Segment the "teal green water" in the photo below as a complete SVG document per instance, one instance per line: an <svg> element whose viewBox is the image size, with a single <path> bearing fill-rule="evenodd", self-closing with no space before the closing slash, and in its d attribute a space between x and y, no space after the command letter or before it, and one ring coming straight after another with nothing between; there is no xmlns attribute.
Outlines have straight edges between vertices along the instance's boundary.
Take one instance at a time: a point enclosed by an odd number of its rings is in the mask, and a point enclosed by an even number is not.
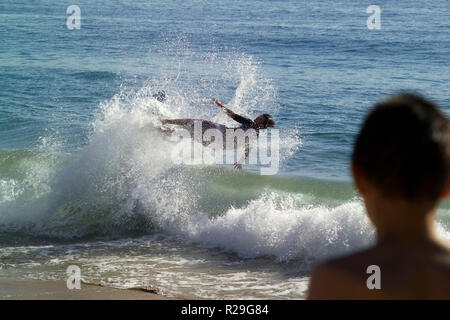
<svg viewBox="0 0 450 320"><path fill-rule="evenodd" d="M82 176L76 176L76 170L65 172L76 161L69 155L32 151L0 151L0 170L3 191L0 195L0 208L4 213L1 221L6 229L16 232L38 226L43 230L33 230L30 235L41 236L64 240L78 238L105 236L114 238L133 235L137 236L162 231L146 208L139 205L140 199L136 199L130 213L122 212L123 218L116 215L123 210L128 199L120 193L136 187L133 180L120 179L115 172L115 165L104 168L103 174L115 176L109 180L111 185L102 187L94 193L89 189L78 191L74 188L73 194L62 194L58 189L62 180L70 185L66 186L69 191L72 185L86 182ZM200 167L188 169L177 183L183 183L187 180L196 187L181 189L190 197L196 197L196 201L191 203L189 207L183 208L191 214L198 212L207 213L211 218L226 215L230 207L240 208L268 193L275 193L282 196L276 201L282 201L283 197L293 197L294 206L311 206L336 207L359 198L351 183L284 176L263 176L249 172L238 172L226 168ZM450 227L450 201L446 200L440 205L439 220L446 228ZM2 240L8 242L7 236L3 235ZM87 181L97 186L95 180ZM18 239L24 235L17 233ZM160 188L168 187L161 183Z"/></svg>

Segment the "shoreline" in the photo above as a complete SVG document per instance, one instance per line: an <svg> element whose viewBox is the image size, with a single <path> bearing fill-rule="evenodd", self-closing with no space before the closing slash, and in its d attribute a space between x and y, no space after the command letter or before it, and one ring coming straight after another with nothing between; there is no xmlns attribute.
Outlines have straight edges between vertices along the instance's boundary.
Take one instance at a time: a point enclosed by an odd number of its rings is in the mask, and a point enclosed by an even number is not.
<svg viewBox="0 0 450 320"><path fill-rule="evenodd" d="M156 289L151 288L139 287L127 289L121 289L104 286L100 284L82 282L79 290L68 290L64 280L28 280L6 279L0 279L0 300L178 300L181 298L169 298L163 295L156 293Z"/></svg>

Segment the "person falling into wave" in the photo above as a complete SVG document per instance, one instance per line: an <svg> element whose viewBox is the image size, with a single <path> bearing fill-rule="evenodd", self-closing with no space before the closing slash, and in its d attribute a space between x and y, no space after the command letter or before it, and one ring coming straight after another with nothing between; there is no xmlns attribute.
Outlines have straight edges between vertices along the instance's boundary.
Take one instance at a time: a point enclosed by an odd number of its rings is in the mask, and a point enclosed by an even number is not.
<svg viewBox="0 0 450 320"><path fill-rule="evenodd" d="M225 141L226 134L227 130L242 130L244 133L249 130L255 130L256 135L258 135L260 129L274 128L275 122L270 114L263 114L257 117L253 120L237 114L227 108L219 101L214 97L213 100L217 106L223 110L230 118L241 124L241 126L234 128L230 128L223 125L208 120L187 118L188 119L161 119L161 123L164 125L168 124L181 126L189 131L193 135L195 122L200 122L202 130L202 135L209 129L215 129L219 131ZM244 158L240 160L233 166L237 169L242 169L242 164L248 156L250 151L248 143L246 143Z"/></svg>

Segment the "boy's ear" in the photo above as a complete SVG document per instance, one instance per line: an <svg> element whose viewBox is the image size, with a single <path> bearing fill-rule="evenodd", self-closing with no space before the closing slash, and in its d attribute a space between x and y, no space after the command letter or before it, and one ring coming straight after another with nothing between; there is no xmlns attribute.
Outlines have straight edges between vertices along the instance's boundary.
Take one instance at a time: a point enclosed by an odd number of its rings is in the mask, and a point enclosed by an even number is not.
<svg viewBox="0 0 450 320"><path fill-rule="evenodd" d="M353 163L352 164L351 169L354 181L355 186L357 190L360 194L365 194L367 191L367 183L361 169L360 168L357 164Z"/></svg>
<svg viewBox="0 0 450 320"><path fill-rule="evenodd" d="M450 196L450 180L448 180L446 185L441 195L441 198L444 199Z"/></svg>

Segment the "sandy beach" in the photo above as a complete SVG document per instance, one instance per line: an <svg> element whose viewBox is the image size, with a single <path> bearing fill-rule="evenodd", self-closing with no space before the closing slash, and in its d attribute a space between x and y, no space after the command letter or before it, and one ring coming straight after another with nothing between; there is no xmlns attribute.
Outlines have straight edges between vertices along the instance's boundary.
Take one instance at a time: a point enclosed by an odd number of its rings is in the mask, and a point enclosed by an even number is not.
<svg viewBox="0 0 450 320"><path fill-rule="evenodd" d="M67 289L65 281L61 280L26 280L0 279L0 300L169 300L162 295L151 292L151 289L145 291L145 288L123 289L119 289L92 284L82 284L80 290L71 290Z"/></svg>

